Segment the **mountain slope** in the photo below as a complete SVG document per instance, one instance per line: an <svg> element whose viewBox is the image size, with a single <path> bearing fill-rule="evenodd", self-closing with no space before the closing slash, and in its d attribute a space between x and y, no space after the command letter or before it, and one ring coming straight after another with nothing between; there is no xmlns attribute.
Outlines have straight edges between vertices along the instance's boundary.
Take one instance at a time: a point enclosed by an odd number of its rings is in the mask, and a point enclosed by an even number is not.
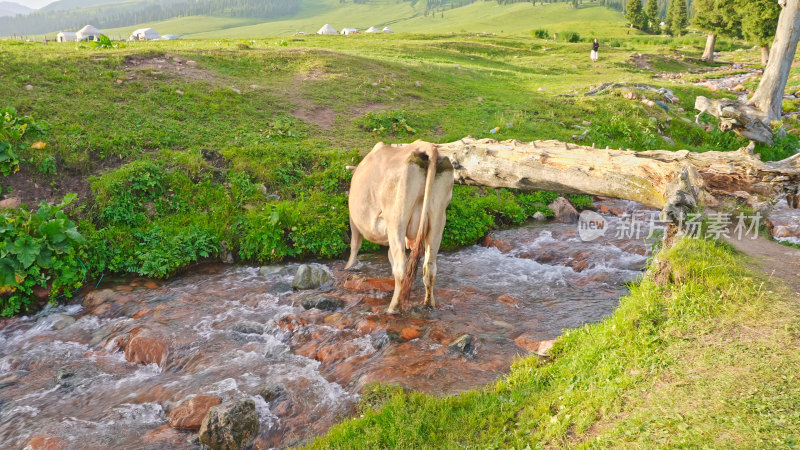
<svg viewBox="0 0 800 450"><path fill-rule="evenodd" d="M29 14L34 11L33 9L23 5L17 3L4 1L0 3L0 17L11 17L19 15L24 15Z"/></svg>

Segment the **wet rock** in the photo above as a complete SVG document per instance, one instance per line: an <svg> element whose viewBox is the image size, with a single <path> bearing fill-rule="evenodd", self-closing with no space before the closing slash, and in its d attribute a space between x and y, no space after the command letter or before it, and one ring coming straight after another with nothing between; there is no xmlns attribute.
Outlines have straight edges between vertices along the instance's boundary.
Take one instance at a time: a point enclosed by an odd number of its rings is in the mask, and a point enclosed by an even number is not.
<svg viewBox="0 0 800 450"><path fill-rule="evenodd" d="M263 330L259 327L251 325L243 324L236 324L232 329L232 331L237 333L244 334L262 334Z"/></svg>
<svg viewBox="0 0 800 450"><path fill-rule="evenodd" d="M392 342L397 342L399 339L399 335L395 332L384 330L379 332L378 332L371 335L371 342L372 346L376 349L380 349L387 346Z"/></svg>
<svg viewBox="0 0 800 450"><path fill-rule="evenodd" d="M340 299L335 297L327 296L316 296L304 299L301 304L306 310L314 308L321 310L333 311L342 307L344 302Z"/></svg>
<svg viewBox="0 0 800 450"><path fill-rule="evenodd" d="M221 401L220 397L209 395L197 395L185 401L170 411L168 417L170 427L177 428L194 430L199 429L210 408L219 405Z"/></svg>
<svg viewBox="0 0 800 450"><path fill-rule="evenodd" d="M507 253L513 250L513 246L506 240L493 238L490 236L486 236L483 242L484 247L492 247L496 248L503 253Z"/></svg>
<svg viewBox="0 0 800 450"><path fill-rule="evenodd" d="M556 340L537 340L524 335L518 337L514 340L515 344L521 348L531 353L534 353L538 355L547 356L548 352L554 344Z"/></svg>
<svg viewBox="0 0 800 450"><path fill-rule="evenodd" d="M261 396L264 400L268 402L278 397L284 393L283 387L275 384L264 384L256 387L256 395Z"/></svg>
<svg viewBox="0 0 800 450"><path fill-rule="evenodd" d="M114 291L110 289L103 289L89 292L83 299L82 304L85 307L95 307L103 303L116 297L118 294Z"/></svg>
<svg viewBox="0 0 800 450"><path fill-rule="evenodd" d="M335 313L329 315L325 317L324 322L327 324L333 324L339 321L343 316L343 314L339 313Z"/></svg>
<svg viewBox="0 0 800 450"><path fill-rule="evenodd" d="M497 300L499 302L506 304L506 305L518 307L518 306L521 300L516 297L509 295L505 294L498 297Z"/></svg>
<svg viewBox="0 0 800 450"><path fill-rule="evenodd" d="M225 450L244 449L250 446L258 433L259 423L255 403L251 398L229 401L210 408L201 425L199 435L199 442L215 450Z"/></svg>
<svg viewBox="0 0 800 450"><path fill-rule="evenodd" d="M293 288L291 284L283 282L279 282L272 285L267 291L269 294L276 295L280 295L286 293L291 292Z"/></svg>
<svg viewBox="0 0 800 450"><path fill-rule="evenodd" d="M355 330L360 334L365 335L373 333L378 327L378 325L374 320L363 319L355 324Z"/></svg>
<svg viewBox="0 0 800 450"><path fill-rule="evenodd" d="M450 350L457 352L461 354L470 358L474 357L475 351L474 341L472 336L465 334L458 338L449 345Z"/></svg>
<svg viewBox="0 0 800 450"><path fill-rule="evenodd" d="M558 198L548 205L548 206L554 213L556 219L563 223L577 223L579 215L577 211L565 197L559 197Z"/></svg>
<svg viewBox="0 0 800 450"><path fill-rule="evenodd" d="M0 389L16 384L19 379L19 376L15 374L9 374L4 376L0 377Z"/></svg>
<svg viewBox="0 0 800 450"><path fill-rule="evenodd" d="M293 288L301 290L316 289L332 280L327 271L317 266L311 266L307 264L303 264L298 269L292 283Z"/></svg>
<svg viewBox="0 0 800 450"><path fill-rule="evenodd" d="M347 279L343 286L347 290L359 292L370 292L375 291L386 292L393 291L395 283L393 279L382 279L366 278L358 276L354 276Z"/></svg>
<svg viewBox="0 0 800 450"><path fill-rule="evenodd" d="M70 315L64 314L59 313L52 316L47 316L43 317L38 321L40 322L44 320L52 320L51 330L60 330L65 328L75 323L76 319Z"/></svg>
<svg viewBox="0 0 800 450"><path fill-rule="evenodd" d="M546 220L546 216L541 212L537 212L533 215L533 219L537 221L542 221Z"/></svg>
<svg viewBox="0 0 800 450"><path fill-rule="evenodd" d="M139 328L131 331L131 337L126 346L125 351L125 358L129 361L138 364L150 364L154 363L164 368L168 358L168 344L165 338L146 328Z"/></svg>
<svg viewBox="0 0 800 450"><path fill-rule="evenodd" d="M30 439L25 447L25 450L59 450L67 448L66 442L56 437L40 435L35 435Z"/></svg>
<svg viewBox="0 0 800 450"><path fill-rule="evenodd" d="M149 431L142 436L142 441L143 443L156 448L178 448L185 447L186 441L185 434L167 425L162 426Z"/></svg>
<svg viewBox="0 0 800 450"><path fill-rule="evenodd" d="M404 340L410 340L414 339L419 338L421 334L419 328L414 326L410 326L412 327L407 327L401 330L400 335Z"/></svg>
<svg viewBox="0 0 800 450"><path fill-rule="evenodd" d="M282 268L283 267L275 265L271 265L269 266L263 266L259 268L259 274L262 276L266 277L279 274L281 272Z"/></svg>

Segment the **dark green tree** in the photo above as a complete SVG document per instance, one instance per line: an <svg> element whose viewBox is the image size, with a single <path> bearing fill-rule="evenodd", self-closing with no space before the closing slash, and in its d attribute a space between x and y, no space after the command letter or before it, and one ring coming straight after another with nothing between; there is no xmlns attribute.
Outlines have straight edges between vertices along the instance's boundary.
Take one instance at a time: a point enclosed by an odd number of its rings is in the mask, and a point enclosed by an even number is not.
<svg viewBox="0 0 800 450"><path fill-rule="evenodd" d="M761 56L762 64L766 65L769 58L770 46L775 35L778 23L778 19L781 9L777 1L773 0L735 0L735 4L741 16L741 30L746 40L761 48Z"/></svg>
<svg viewBox="0 0 800 450"><path fill-rule="evenodd" d="M680 36L684 34L688 20L687 5L686 0L671 0L668 7L666 24L668 34L675 36Z"/></svg>
<svg viewBox="0 0 800 450"><path fill-rule="evenodd" d="M652 32L656 33L660 33L660 19L659 8L657 0L648 0L645 9L645 13L649 22L649 28Z"/></svg>
<svg viewBox="0 0 800 450"><path fill-rule="evenodd" d="M702 58L709 62L713 60L714 49L716 40L719 35L731 37L741 37L741 20L742 20L740 8L733 2L729 0L695 0L693 4L695 14L691 21L692 25L701 30L708 32L707 43Z"/></svg>
<svg viewBox="0 0 800 450"><path fill-rule="evenodd" d="M629 0L626 7L627 11L625 16L627 21L635 28L642 30L647 30L647 18L644 13L642 6L641 0Z"/></svg>

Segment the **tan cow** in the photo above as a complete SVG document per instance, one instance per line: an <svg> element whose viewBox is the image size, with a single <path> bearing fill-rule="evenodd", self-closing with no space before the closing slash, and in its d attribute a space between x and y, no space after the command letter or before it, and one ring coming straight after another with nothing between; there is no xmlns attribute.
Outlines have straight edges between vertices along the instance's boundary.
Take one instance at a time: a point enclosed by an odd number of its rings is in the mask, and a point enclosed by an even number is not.
<svg viewBox="0 0 800 450"><path fill-rule="evenodd" d="M452 164L446 157L439 158L435 144L418 141L404 146L394 146L378 143L357 167L353 175L349 196L350 223L352 235L350 256L346 268L353 266L357 261L357 254L363 238L378 244L389 246L389 257L395 282L395 290L387 312L391 314L396 312L399 301L405 301L415 277L417 260L424 249L423 280L426 288L425 305L435 306L433 290L436 274L436 258L441 241L446 218L446 209L451 199L454 181ZM412 250L407 263L406 247Z"/></svg>

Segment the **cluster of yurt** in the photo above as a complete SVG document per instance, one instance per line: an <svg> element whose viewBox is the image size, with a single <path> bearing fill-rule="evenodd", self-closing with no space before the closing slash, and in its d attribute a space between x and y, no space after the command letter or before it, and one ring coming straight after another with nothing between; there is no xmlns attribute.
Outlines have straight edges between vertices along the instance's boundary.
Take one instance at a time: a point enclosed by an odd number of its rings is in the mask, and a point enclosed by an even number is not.
<svg viewBox="0 0 800 450"><path fill-rule="evenodd" d="M98 40L101 34L100 30L91 25L87 25L76 32L59 32L55 40L58 42L93 41Z"/></svg>
<svg viewBox="0 0 800 450"><path fill-rule="evenodd" d="M345 28L340 31L338 31L328 23L323 26L317 32L318 35L334 35L338 34L347 35L355 34L359 33L359 30L355 28ZM379 30L375 27L371 27L364 32L366 33L394 33L389 27L385 27L381 30Z"/></svg>
<svg viewBox="0 0 800 450"><path fill-rule="evenodd" d="M151 28L142 28L134 31L131 35L129 39L131 41L135 41L158 40L159 38L159 33L155 30Z"/></svg>

